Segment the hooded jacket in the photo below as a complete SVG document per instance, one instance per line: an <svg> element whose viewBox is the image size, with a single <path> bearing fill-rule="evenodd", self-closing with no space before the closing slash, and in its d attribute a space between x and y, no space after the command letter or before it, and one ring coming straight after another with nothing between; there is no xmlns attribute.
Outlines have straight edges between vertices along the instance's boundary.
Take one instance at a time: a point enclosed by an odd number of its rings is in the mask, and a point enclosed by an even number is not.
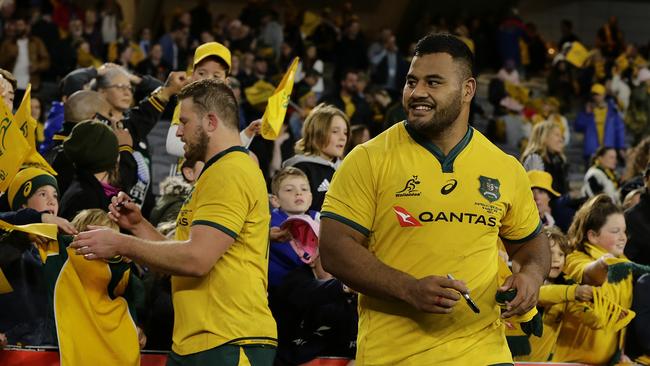
<svg viewBox="0 0 650 366"><path fill-rule="evenodd" d="M324 201L325 195L329 188L334 173L341 163L340 158L333 162L329 161L319 156L297 155L283 162L282 167L292 166L301 170L307 175L312 195L312 204L309 209L316 211L320 211Z"/></svg>

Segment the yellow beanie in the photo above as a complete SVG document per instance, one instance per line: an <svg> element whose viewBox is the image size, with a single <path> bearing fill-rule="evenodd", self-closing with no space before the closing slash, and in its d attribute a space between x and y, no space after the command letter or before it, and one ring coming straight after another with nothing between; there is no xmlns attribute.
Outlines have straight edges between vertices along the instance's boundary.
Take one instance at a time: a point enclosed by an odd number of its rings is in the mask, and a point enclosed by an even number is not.
<svg viewBox="0 0 650 366"><path fill-rule="evenodd" d="M55 177L51 175L47 172L41 169L32 167L28 167L18 172L10 184L8 190L8 199L11 210L15 210L21 208L33 194L37 190L41 187L48 185L53 186L58 191L58 185Z"/></svg>

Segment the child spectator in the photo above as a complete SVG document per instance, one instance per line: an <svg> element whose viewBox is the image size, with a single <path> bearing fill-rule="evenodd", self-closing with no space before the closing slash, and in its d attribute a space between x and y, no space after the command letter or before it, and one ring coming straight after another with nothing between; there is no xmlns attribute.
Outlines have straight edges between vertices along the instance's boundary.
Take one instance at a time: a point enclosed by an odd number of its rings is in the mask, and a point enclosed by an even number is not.
<svg viewBox="0 0 650 366"><path fill-rule="evenodd" d="M609 196L616 203L620 203L618 192L619 182L619 178L616 172L617 158L617 154L614 148L600 146L592 158L592 164L584 176L584 184L582 190L583 195L587 197L592 197L598 194L603 193Z"/></svg>
<svg viewBox="0 0 650 366"><path fill-rule="evenodd" d="M547 226L543 230L549 239L549 243L551 251L551 270L539 293L538 307L543 315L543 330L542 337L529 337L532 353L524 360L543 362L551 359L559 332L562 326L564 314L570 302L577 301L592 301L592 287L588 285L579 285L565 278L562 272L565 265L565 258L571 251L567 237L557 227Z"/></svg>
<svg viewBox="0 0 650 366"><path fill-rule="evenodd" d="M569 188L568 179L568 166L564 152L564 139L560 127L551 122L540 122L533 127L527 146L522 155L520 160L527 171L534 170L541 170L550 173L553 178L553 189L561 194L568 193Z"/></svg>
<svg viewBox="0 0 650 366"><path fill-rule="evenodd" d="M120 182L118 168L119 147L116 135L109 127L100 122L94 121L78 123L73 129L68 139L64 141L63 146L64 153L73 162L76 172L75 177L61 199L61 216L71 220L80 211L84 209L96 208L107 210L111 197L115 196L120 190L119 186Z"/></svg>
<svg viewBox="0 0 650 366"><path fill-rule="evenodd" d="M356 326L357 322L355 297L341 282L325 272L320 263L317 246L308 246L298 238L291 238L297 231L289 228L281 229L287 219L301 217L315 225L319 222L319 213L308 209L311 204L311 195L307 176L297 168L288 167L279 171L272 180L272 193L271 202L275 208L271 214L271 241L269 265L269 304L278 325L278 344L276 365L293 365L302 364L321 356L353 358L355 353ZM312 234L317 235L317 229Z"/></svg>
<svg viewBox="0 0 650 366"><path fill-rule="evenodd" d="M147 341L134 322L135 314L135 302L141 292L141 284L132 272L130 261L121 257L114 258L109 261L88 261L67 247L72 240L71 236L60 236L57 240L39 246L45 279L48 284L48 290L50 311L56 321L56 328L61 364L78 365L108 364L121 365L140 365L140 348ZM81 231L93 229L95 225L107 226L115 230L119 229L104 211L98 209L82 210L71 223Z"/></svg>
<svg viewBox="0 0 650 366"><path fill-rule="evenodd" d="M349 139L350 131L350 125L348 117L342 111L331 105L320 104L310 112L304 123L302 137L296 144L295 149L297 155L285 161L282 167L293 166L303 171L308 178L312 195L311 210L320 211L326 193L335 171L338 167L344 154L346 145Z"/></svg>
<svg viewBox="0 0 650 366"><path fill-rule="evenodd" d="M553 177L549 173L537 170L528 171L528 175L535 202L537 206L540 218L544 226L550 227L554 226L555 221L551 213L550 201L552 197L558 198L560 194L552 188Z"/></svg>
<svg viewBox="0 0 650 366"><path fill-rule="evenodd" d="M633 282L630 276L619 282L614 283L607 280L609 266L614 263L629 262L623 253L627 240L625 219L621 210L607 195L600 194L587 201L578 211L568 233L571 246L574 251L566 257L566 266L563 273L577 283L593 286L594 303L590 306L596 321L586 321L584 316L590 310L586 305L582 310L565 314L564 322L557 341L557 346L552 362L577 362L593 364L613 364L622 359L620 346L623 328L631 319L632 290Z"/></svg>

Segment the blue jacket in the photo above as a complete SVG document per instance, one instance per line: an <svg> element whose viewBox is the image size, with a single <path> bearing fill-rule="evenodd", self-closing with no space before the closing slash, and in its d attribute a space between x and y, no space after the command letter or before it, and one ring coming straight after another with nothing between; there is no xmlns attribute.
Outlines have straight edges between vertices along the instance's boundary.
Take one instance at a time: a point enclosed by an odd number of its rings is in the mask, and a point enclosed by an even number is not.
<svg viewBox="0 0 650 366"><path fill-rule="evenodd" d="M57 101L53 102L46 121L44 125L44 135L45 137L43 143L39 147L39 152L44 155L50 150L53 144L53 137L62 127L64 120L64 107L62 102Z"/></svg>
<svg viewBox="0 0 650 366"><path fill-rule="evenodd" d="M269 287L275 287L281 285L285 276L290 272L298 268L306 265L300 258L291 246L289 242L283 242L271 241L270 247L269 266ZM271 227L280 227L283 222L289 217L283 210L275 208L271 212ZM305 213L315 219L318 212L311 210Z"/></svg>
<svg viewBox="0 0 650 366"><path fill-rule="evenodd" d="M607 102L608 109L606 117L603 141L603 146L612 147L619 150L626 148L625 135L625 129L624 122L616 107L612 101ZM574 127L575 131L584 133L583 155L587 160L593 155L600 145L597 132L594 114L583 111L576 118Z"/></svg>

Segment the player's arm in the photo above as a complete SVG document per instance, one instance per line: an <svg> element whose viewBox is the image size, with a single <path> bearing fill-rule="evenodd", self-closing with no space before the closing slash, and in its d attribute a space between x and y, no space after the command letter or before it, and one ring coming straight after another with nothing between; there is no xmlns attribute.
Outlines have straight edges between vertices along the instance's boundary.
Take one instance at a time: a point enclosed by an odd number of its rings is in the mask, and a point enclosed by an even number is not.
<svg viewBox="0 0 650 366"><path fill-rule="evenodd" d="M161 241L147 240L119 233L109 229L100 228L78 234L70 247L75 248L77 254L84 255L86 259L105 259L120 255L126 256L136 262L147 266L161 272L179 276L201 277L207 274L218 260L234 242L234 238L220 230L206 225L195 225L191 228L189 240L183 241Z"/></svg>
<svg viewBox="0 0 650 366"><path fill-rule="evenodd" d="M504 244L507 252L513 263L513 268L518 268L518 271L508 278L499 291L506 291L509 289L517 289L517 295L512 301L508 303L508 311L503 314L503 317L508 317L525 313L535 306L538 298L539 289L550 270L550 249L547 236L539 233L530 239L519 243L514 243L504 240Z"/></svg>
<svg viewBox="0 0 650 366"><path fill-rule="evenodd" d="M467 292L467 287L461 281L451 280L441 276L431 276L420 279L386 265L377 259L364 245L367 239L362 233L339 221L328 218L321 218L320 248L322 263L326 271L330 273L355 290L369 296L390 300L403 301L422 311L436 313L449 313L460 298L458 291Z"/></svg>

